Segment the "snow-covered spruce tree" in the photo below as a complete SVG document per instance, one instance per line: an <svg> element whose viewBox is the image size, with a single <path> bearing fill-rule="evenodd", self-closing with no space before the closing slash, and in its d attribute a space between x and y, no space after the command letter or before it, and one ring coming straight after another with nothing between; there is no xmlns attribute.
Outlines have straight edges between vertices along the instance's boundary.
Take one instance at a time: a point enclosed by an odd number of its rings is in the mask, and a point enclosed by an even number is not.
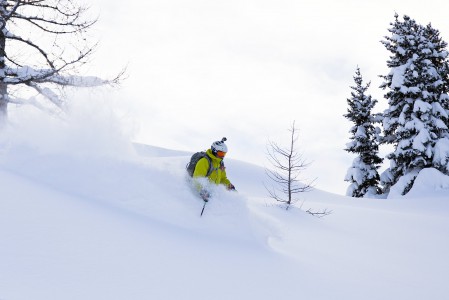
<svg viewBox="0 0 449 300"><path fill-rule="evenodd" d="M384 130L383 143L394 145L394 151L386 156L390 161L390 167L380 176L386 192L401 179L401 193L405 194L410 190L417 175L424 168L434 167L444 173L449 174L447 162L449 149L442 149L441 145L449 145L448 139L449 77L448 54L446 50L447 44L439 37L439 32L430 25L422 26L408 16L404 16L401 22L395 14L395 21L390 29L391 36L386 37L382 42L391 55L387 63L390 70L389 74L383 77L384 81L380 88L388 90L384 96L388 101L389 107L383 112L383 126ZM436 147L440 149L436 152Z"/></svg>
<svg viewBox="0 0 449 300"><path fill-rule="evenodd" d="M76 76L80 66L86 62L94 47L86 42L85 35L88 29L97 21L85 19L86 8L79 6L72 0L0 0L0 122L4 122L7 117L7 108L9 103L30 103L39 107L44 108L40 99L47 99L54 107L63 108L63 98L62 87L69 86L97 86L114 82L114 80L105 80L95 77Z"/></svg>
<svg viewBox="0 0 449 300"><path fill-rule="evenodd" d="M357 68L354 78L355 84L352 88L351 96L347 101L349 106L347 114L343 116L355 124L350 130L351 136L351 140L346 146L346 151L358 155L353 161L352 166L348 169L345 180L351 183L347 190L347 196L357 197L372 196L382 193L379 186L380 178L378 171L382 160L378 155L379 146L377 139L380 129L374 126L375 118L372 114L372 110L377 102L376 100L366 93L371 83L363 84L363 79L359 68Z"/></svg>

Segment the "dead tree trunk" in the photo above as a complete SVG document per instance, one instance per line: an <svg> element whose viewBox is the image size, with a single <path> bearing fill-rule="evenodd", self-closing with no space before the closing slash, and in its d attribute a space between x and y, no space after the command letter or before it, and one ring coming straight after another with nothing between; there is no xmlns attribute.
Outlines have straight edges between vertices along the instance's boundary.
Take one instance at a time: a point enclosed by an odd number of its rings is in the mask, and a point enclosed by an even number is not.
<svg viewBox="0 0 449 300"><path fill-rule="evenodd" d="M0 125L6 121L7 117L8 96L7 91L7 85L4 81L6 77L5 76L5 71L6 63L5 65L6 54L5 50L6 40L3 30L0 30ZM6 20L2 19L4 20L0 20L0 24L4 24ZM4 29L4 26L1 26L0 29Z"/></svg>

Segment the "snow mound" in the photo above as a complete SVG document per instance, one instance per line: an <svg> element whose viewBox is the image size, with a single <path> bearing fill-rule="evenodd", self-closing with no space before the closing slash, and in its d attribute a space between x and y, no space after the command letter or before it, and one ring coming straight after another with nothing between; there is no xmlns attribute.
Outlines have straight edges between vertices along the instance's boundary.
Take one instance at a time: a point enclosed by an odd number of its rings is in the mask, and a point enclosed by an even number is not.
<svg viewBox="0 0 449 300"><path fill-rule="evenodd" d="M400 178L398 182L392 187L388 196L388 199L394 199L403 197L408 198L426 198L424 197L438 198L447 197L449 190L449 176L446 175L434 168L426 168L419 171L412 172ZM401 193L405 188L408 185L412 183L413 180L413 185L409 192L402 197Z"/></svg>
<svg viewBox="0 0 449 300"><path fill-rule="evenodd" d="M415 198L420 197L424 198L431 195L432 198L439 197L448 197L449 193L449 176L442 173L434 168L426 168L421 170L415 180L412 188L407 195L407 197L413 197Z"/></svg>

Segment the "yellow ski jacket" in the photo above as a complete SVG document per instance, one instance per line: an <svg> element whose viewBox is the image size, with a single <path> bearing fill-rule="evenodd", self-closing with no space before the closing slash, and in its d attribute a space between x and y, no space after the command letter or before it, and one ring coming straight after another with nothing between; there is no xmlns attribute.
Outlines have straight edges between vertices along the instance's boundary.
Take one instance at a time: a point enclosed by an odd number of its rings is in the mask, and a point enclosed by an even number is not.
<svg viewBox="0 0 449 300"><path fill-rule="evenodd" d="M208 149L206 152L212 163L212 171L208 178L212 183L219 184L223 184L228 188L231 184L230 180L227 177L225 168L221 158L214 156L211 149ZM209 170L209 161L204 157L197 162L193 175L194 178L202 177L206 177Z"/></svg>

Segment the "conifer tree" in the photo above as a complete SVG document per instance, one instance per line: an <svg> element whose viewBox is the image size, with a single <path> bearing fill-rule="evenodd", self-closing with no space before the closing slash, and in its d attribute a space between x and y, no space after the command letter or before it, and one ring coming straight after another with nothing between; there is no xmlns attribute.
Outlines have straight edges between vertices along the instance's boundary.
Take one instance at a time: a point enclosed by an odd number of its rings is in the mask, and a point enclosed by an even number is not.
<svg viewBox="0 0 449 300"><path fill-rule="evenodd" d="M446 154L435 153L435 147L440 144L448 144L449 80L448 54L445 49L447 45L439 36L439 32L430 25L422 26L408 16L403 16L403 21L399 21L397 13L389 31L391 35L382 42L391 55L387 63L390 70L389 75L381 76L384 80L381 88L388 90L384 96L388 101L389 107L383 112L384 143L394 145L394 151L386 156L390 161L390 167L382 175L382 180L386 192L402 178L401 194L405 194L410 190L417 175L424 168L434 167L445 173L448 173L447 159Z"/></svg>
<svg viewBox="0 0 449 300"><path fill-rule="evenodd" d="M366 94L370 84L363 85L363 79L359 68L357 68L354 80L356 85L351 87L352 91L351 96L347 101L349 106L348 113L344 115L348 120L355 124L350 130L351 136L351 141L347 145L346 151L357 155L347 173L344 181L352 182L347 191L347 196L357 197L370 196L382 193L379 185L380 177L378 171L382 160L378 155L379 146L377 141L377 137L380 130L374 126L375 117L371 112L377 101L370 96Z"/></svg>

